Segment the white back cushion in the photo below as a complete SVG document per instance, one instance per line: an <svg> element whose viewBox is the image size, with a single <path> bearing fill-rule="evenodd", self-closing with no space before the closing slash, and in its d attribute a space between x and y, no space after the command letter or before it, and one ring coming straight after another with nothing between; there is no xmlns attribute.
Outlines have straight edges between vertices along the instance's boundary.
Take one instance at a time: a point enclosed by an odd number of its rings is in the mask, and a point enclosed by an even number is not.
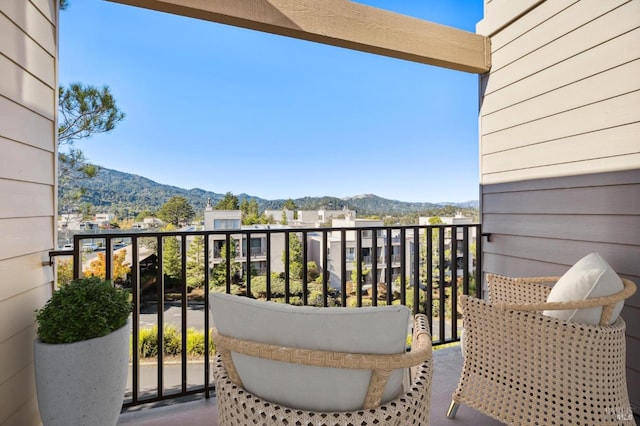
<svg viewBox="0 0 640 426"><path fill-rule="evenodd" d="M597 253L591 253L582 258L565 273L554 286L547 299L548 302L576 301L611 295L620 292L624 287L621 279L605 260ZM543 314L560 319L598 325L602 311L601 307L594 308L567 310L544 311ZM624 301L620 301L616 306L612 314L610 325L616 320L622 309Z"/></svg>
<svg viewBox="0 0 640 426"><path fill-rule="evenodd" d="M388 354L404 353L411 311L403 305L355 308L293 306L281 303L254 300L249 298L212 292L209 299L214 324L221 334L254 341L285 346L342 352ZM370 370L349 370L297 365L261 359L232 352L233 359L245 389L266 400L294 408L316 411L352 411L362 408L370 376ZM402 393L403 370L397 370L392 373L384 392L383 403L395 398Z"/></svg>

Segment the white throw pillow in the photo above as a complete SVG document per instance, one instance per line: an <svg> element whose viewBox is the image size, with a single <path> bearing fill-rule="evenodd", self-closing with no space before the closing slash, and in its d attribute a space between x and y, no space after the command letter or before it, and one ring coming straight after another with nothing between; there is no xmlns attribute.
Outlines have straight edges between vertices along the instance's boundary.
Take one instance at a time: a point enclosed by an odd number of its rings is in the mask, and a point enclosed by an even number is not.
<svg viewBox="0 0 640 426"><path fill-rule="evenodd" d="M249 298L212 292L209 299L214 324L221 334L277 345L343 352L388 354L403 353L406 349L406 340L411 311L406 306L400 305L356 308L293 306L281 303L254 300ZM352 411L362 408L370 376L370 370L349 370L297 365L257 358L234 353L232 357L244 386L248 391L266 400L290 407L315 411ZM392 400L402 393L403 369L393 371L383 394L383 403Z"/></svg>
<svg viewBox="0 0 640 426"><path fill-rule="evenodd" d="M575 301L611 295L620 292L624 287L622 281L616 273L604 259L597 253L591 253L581 259L566 272L555 285L547 298L547 302L556 302ZM554 310L544 311L542 314L560 319L598 325L602 311L601 306L596 308L565 310ZM622 309L624 301L620 301L614 309L610 323L614 323Z"/></svg>

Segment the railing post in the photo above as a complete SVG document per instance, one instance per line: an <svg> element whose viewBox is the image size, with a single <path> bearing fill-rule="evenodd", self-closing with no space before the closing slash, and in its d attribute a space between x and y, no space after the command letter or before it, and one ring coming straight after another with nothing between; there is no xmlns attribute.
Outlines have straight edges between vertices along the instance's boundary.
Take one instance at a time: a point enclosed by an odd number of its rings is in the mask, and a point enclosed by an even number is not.
<svg viewBox="0 0 640 426"><path fill-rule="evenodd" d="M378 293L377 289L378 279L378 261L377 238L377 230L373 227L370 232L371 232L371 257L372 261L371 276L372 276L371 283L371 301L373 306L377 306Z"/></svg>
<svg viewBox="0 0 640 426"><path fill-rule="evenodd" d="M137 238L132 238L131 257L131 269L129 274L130 278L132 301L132 363L132 403L137 403L138 399L140 376L139 365L140 359L139 340L140 342L139 331L140 303L140 295L139 286L140 278L138 252L138 242Z"/></svg>
<svg viewBox="0 0 640 426"><path fill-rule="evenodd" d="M271 300L271 255L272 257L271 250L271 232L266 233L266 294L267 300Z"/></svg>
<svg viewBox="0 0 640 426"><path fill-rule="evenodd" d="M307 266L308 258L308 249L307 232L303 230L301 234L302 238L302 275L301 279L302 283L302 301L303 305L308 305L308 300L307 290L308 288L307 284L308 264Z"/></svg>
<svg viewBox="0 0 640 426"><path fill-rule="evenodd" d="M76 233L73 237L74 244L73 253L73 279L75 280L79 279L82 275L82 253L80 243L81 245L80 235Z"/></svg>
<svg viewBox="0 0 640 426"><path fill-rule="evenodd" d="M210 337L209 298L210 289L209 291L210 269L209 259L210 251L210 241L209 234L204 234L204 260L205 264L204 271L204 324L205 330L204 339L205 349L204 372L205 398L210 398L210 355L209 351L210 345Z"/></svg>

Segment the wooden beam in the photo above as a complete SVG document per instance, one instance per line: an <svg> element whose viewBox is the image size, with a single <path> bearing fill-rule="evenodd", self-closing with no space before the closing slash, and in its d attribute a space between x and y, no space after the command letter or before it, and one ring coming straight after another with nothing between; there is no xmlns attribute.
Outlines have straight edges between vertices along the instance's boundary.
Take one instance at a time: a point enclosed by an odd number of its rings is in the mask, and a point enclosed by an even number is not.
<svg viewBox="0 0 640 426"><path fill-rule="evenodd" d="M484 73L490 69L490 42L488 37L345 0L108 0L115 2L240 27L401 59L473 73Z"/></svg>

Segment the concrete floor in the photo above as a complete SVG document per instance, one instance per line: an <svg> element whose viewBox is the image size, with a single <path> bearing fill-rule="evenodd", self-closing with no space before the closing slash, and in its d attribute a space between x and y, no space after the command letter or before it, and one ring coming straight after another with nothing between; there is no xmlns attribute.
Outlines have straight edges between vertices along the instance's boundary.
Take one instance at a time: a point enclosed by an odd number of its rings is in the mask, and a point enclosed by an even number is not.
<svg viewBox="0 0 640 426"><path fill-rule="evenodd" d="M475 426L494 425L501 425L501 423L465 406L460 406L455 420L447 420L446 414L450 401L451 395L457 385L462 365L462 359L459 347L455 346L438 350L433 352L434 368L431 410L431 425L438 426L454 426L471 425ZM134 408L122 413L118 422L119 426L131 425L150 426L180 426L217 425L217 410L215 398L193 397L185 401L178 401Z"/></svg>

